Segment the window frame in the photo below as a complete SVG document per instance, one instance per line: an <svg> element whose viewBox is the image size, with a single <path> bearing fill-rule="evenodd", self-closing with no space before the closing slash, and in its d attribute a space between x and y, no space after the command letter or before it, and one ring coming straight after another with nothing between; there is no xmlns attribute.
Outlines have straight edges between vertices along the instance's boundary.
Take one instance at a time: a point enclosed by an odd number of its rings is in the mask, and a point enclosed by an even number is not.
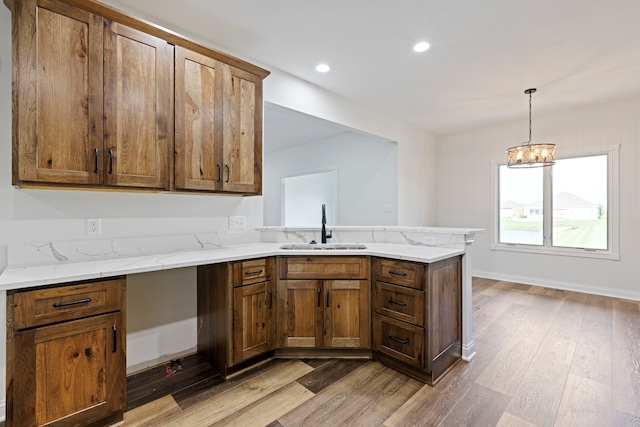
<svg viewBox="0 0 640 427"><path fill-rule="evenodd" d="M607 249L593 249L558 247L551 246L552 214L552 180L550 175L551 171L543 171L543 206L550 214L545 213L543 223L543 245L534 245L499 242L500 222L500 205L499 170L500 166L506 165L506 160L492 160L491 174L492 196L492 239L491 250L552 255L620 260L619 244L619 144L595 149L565 152L556 159L572 159L600 155L607 155L607 171L608 175L607 192L608 209L607 214Z"/></svg>

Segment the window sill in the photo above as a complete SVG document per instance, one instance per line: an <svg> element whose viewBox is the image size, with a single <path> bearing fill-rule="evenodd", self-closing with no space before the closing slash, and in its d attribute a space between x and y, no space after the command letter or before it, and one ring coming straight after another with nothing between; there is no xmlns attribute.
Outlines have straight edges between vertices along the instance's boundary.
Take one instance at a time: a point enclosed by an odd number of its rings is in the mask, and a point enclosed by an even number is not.
<svg viewBox="0 0 640 427"><path fill-rule="evenodd" d="M616 252L597 250L572 249L568 248L544 247L537 247L529 245L517 244L500 244L491 244L491 250L513 252L532 253L546 255L566 256L575 257L590 258L612 260L620 261L620 255Z"/></svg>

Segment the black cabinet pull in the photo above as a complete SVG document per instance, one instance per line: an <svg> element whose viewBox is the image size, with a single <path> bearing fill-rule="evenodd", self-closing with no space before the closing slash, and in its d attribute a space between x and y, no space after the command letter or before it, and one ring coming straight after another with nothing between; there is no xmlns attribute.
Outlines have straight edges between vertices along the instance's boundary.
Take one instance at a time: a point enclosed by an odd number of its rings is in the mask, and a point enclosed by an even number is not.
<svg viewBox="0 0 640 427"><path fill-rule="evenodd" d="M113 151L111 148L109 151L110 161L109 165L109 169L108 173L111 174L113 174Z"/></svg>
<svg viewBox="0 0 640 427"><path fill-rule="evenodd" d="M53 303L53 307L56 308L64 307L86 303L88 303L92 301L92 297L91 299L90 297L85 299L64 303Z"/></svg>
<svg viewBox="0 0 640 427"><path fill-rule="evenodd" d="M222 180L222 167L220 163L216 163L218 174L217 182L221 182Z"/></svg>
<svg viewBox="0 0 640 427"><path fill-rule="evenodd" d="M398 272L390 270L389 269L389 274L393 275L402 276L407 276L407 273L403 272Z"/></svg>
<svg viewBox="0 0 640 427"><path fill-rule="evenodd" d="M261 268L260 270L252 271L245 272L245 275L256 275L262 273L263 271Z"/></svg>
<svg viewBox="0 0 640 427"><path fill-rule="evenodd" d="M406 303L394 301L390 296L388 300L389 303L401 306L405 306L407 305Z"/></svg>
<svg viewBox="0 0 640 427"><path fill-rule="evenodd" d="M227 164L225 166L227 173L227 177L225 181L227 184L230 180L230 166L231 165Z"/></svg>
<svg viewBox="0 0 640 427"><path fill-rule="evenodd" d="M319 288L317 288L317 306L320 307L321 305L321 289Z"/></svg>
<svg viewBox="0 0 640 427"><path fill-rule="evenodd" d="M269 296L269 302L267 308L270 309L272 308L272 301L273 295L271 290L267 290L267 292Z"/></svg>
<svg viewBox="0 0 640 427"><path fill-rule="evenodd" d="M95 163L94 174L97 174L99 170L99 150L96 148L94 148L95 159Z"/></svg>
<svg viewBox="0 0 640 427"><path fill-rule="evenodd" d="M326 295L326 307L330 307L330 292L331 291L327 290Z"/></svg>
<svg viewBox="0 0 640 427"><path fill-rule="evenodd" d="M117 329L116 325L114 325L112 326L113 336L113 342L112 353L115 353L117 350Z"/></svg>
<svg viewBox="0 0 640 427"><path fill-rule="evenodd" d="M391 340L404 345L409 343L409 339L400 339L395 337L391 335L388 335L389 339L391 339Z"/></svg>

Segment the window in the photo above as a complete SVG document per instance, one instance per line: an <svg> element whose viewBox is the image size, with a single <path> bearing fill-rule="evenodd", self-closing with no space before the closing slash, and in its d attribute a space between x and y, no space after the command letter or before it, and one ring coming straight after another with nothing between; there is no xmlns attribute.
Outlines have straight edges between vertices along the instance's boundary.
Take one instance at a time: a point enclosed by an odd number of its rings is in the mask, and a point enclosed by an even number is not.
<svg viewBox="0 0 640 427"><path fill-rule="evenodd" d="M497 216L496 242L491 248L497 249L598 257L617 259L617 168L618 150L616 146L604 152L559 159L553 167L522 169L510 169L505 165L497 165Z"/></svg>

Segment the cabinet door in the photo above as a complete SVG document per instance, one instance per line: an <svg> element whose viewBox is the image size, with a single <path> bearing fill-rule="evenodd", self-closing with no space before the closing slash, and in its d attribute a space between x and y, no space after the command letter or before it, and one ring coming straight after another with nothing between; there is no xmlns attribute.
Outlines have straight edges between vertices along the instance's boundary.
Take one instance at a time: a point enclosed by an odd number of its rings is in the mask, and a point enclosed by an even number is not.
<svg viewBox="0 0 640 427"><path fill-rule="evenodd" d="M272 310L274 304L272 286L272 282L264 282L233 288L233 362L236 364L248 359L266 352L273 348L273 334L274 328Z"/></svg>
<svg viewBox="0 0 640 427"><path fill-rule="evenodd" d="M20 426L27 425L40 426L68 416L64 425L85 425L123 411L126 407L125 331L121 312L117 312L24 331L16 333L14 342L15 360L20 361L14 365L13 394L20 397L14 399L13 425Z"/></svg>
<svg viewBox="0 0 640 427"><path fill-rule="evenodd" d="M325 311L324 322L324 347L369 347L370 337L370 308L368 280L324 280Z"/></svg>
<svg viewBox="0 0 640 427"><path fill-rule="evenodd" d="M105 105L105 180L108 185L164 189L169 189L169 158L172 150L173 132L173 47L163 40L114 22L105 21L104 51Z"/></svg>
<svg viewBox="0 0 640 427"><path fill-rule="evenodd" d="M223 170L222 147L222 72L217 61L205 56L177 46L175 52L176 59L175 68L175 185L176 189L201 190L213 191L222 188Z"/></svg>
<svg viewBox="0 0 640 427"><path fill-rule="evenodd" d="M323 300L321 282L314 280L280 280L278 284L279 316L278 330L280 347L321 347L323 342L322 331L322 324Z"/></svg>
<svg viewBox="0 0 640 427"><path fill-rule="evenodd" d="M254 194L261 194L262 186L262 81L259 77L224 64L223 105L223 156L224 160L223 183L223 191Z"/></svg>
<svg viewBox="0 0 640 427"><path fill-rule="evenodd" d="M13 172L14 185L20 181L74 184L99 184L102 179L102 169L98 162L103 156L103 136L102 119L103 111L102 18L65 4L44 0L13 1L14 39L13 53L14 57Z"/></svg>

